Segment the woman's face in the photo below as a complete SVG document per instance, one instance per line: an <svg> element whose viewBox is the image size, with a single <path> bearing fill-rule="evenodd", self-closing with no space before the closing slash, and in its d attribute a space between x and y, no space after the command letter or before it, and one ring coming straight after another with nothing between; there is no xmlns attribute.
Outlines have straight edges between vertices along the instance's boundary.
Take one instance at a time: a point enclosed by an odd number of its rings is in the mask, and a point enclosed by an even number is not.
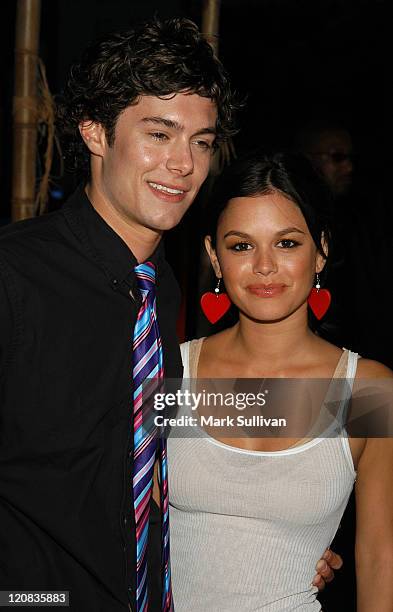
<svg viewBox="0 0 393 612"><path fill-rule="evenodd" d="M300 208L279 192L275 191L266 195L235 198L229 201L219 220L217 231L216 252L211 246L210 236L206 238L206 246L216 275L223 278L227 292L232 301L246 316L261 321L277 321L287 317L302 307L306 310L306 301L314 280L315 274L323 269L324 259L317 249Z"/></svg>

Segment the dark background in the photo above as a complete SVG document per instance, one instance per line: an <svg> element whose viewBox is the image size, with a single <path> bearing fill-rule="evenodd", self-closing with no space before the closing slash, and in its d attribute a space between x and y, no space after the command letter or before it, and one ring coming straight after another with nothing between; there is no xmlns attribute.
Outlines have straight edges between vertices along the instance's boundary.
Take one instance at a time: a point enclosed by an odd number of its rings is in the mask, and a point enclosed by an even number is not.
<svg viewBox="0 0 393 612"><path fill-rule="evenodd" d="M237 90L248 97L247 109L240 116L241 131L234 141L236 152L257 146L279 146L288 144L295 126L308 118L323 115L337 118L347 125L352 134L357 155L356 175L366 186L371 199L363 198L362 205L370 222L379 214L372 197L375 187L383 194L385 211L391 207L391 193L382 189L384 172L389 166L385 135L388 123L388 102L387 91L388 59L387 2L380 0L221 0L219 54L230 74ZM202 0L42 0L40 54L45 63L50 88L55 97L61 91L69 65L78 57L88 41L105 32L116 29L125 29L137 21L156 14L160 17L186 16L201 24ZM0 221L9 222L12 136L13 57L16 1L1 2L0 38L1 42L0 159ZM173 231L167 242L169 258L174 264L180 282L192 298L188 321L194 320L195 294L189 288L196 284L198 269L198 239L194 228L200 226L202 203L197 201L186 216L181 227ZM352 554L348 552L344 569L330 587L323 605L326 611L354 610ZM335 545L338 551L350 550L354 521L353 512L348 512ZM59 178L54 183L62 189L63 196L50 202L52 208L61 205L72 186L72 180ZM387 277L380 287L382 300L391 280ZM194 335L194 330L188 322L188 335ZM390 232L380 240L391 241ZM375 243L380 229L377 224ZM361 252L362 243L356 246ZM344 604L345 595L350 598Z"/></svg>
<svg viewBox="0 0 393 612"><path fill-rule="evenodd" d="M359 161L358 171L366 170L372 176L379 172L385 161L382 153L387 119L387 99L386 95L388 67L387 2L374 0L221 0L219 53L238 91L248 96L247 110L240 116L241 131L235 139L236 150L241 152L246 146L285 144L295 125L311 116L326 114L340 118L352 132ZM202 0L42 0L40 51L46 65L49 85L55 97L62 88L69 65L77 58L88 41L107 31L126 28L137 21L155 14L163 18L178 15L186 16L201 24ZM3 0L1 5L3 17L0 22L1 58L1 94L0 119L1 141L0 164L0 217L6 220L9 215L12 132L13 56L16 0Z"/></svg>

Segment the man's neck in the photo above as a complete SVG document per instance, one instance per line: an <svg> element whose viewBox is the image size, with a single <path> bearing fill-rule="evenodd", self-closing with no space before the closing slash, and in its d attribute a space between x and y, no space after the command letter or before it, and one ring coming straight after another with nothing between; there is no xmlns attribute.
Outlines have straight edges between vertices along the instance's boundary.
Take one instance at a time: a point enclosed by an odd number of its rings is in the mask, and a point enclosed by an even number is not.
<svg viewBox="0 0 393 612"><path fill-rule="evenodd" d="M98 188L92 183L87 183L85 190L86 194L95 210L126 244L139 263L146 261L156 249L162 237L162 232L157 232L141 226L122 215L115 207L110 204Z"/></svg>

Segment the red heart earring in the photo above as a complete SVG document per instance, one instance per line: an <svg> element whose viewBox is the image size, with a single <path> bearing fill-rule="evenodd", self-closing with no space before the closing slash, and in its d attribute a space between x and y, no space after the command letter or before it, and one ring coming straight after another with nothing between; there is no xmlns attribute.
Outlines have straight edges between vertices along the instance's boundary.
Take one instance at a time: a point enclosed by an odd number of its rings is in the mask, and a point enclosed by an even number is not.
<svg viewBox="0 0 393 612"><path fill-rule="evenodd" d="M207 292L202 295L200 302L202 310L210 323L214 324L228 311L231 305L231 302L226 293L219 293L219 290L221 279L218 279L217 285L214 292Z"/></svg>
<svg viewBox="0 0 393 612"><path fill-rule="evenodd" d="M331 292L327 289L321 289L319 275L317 272L316 277L316 286L311 291L308 297L308 304L317 319L321 320L326 313L330 305L331 301Z"/></svg>

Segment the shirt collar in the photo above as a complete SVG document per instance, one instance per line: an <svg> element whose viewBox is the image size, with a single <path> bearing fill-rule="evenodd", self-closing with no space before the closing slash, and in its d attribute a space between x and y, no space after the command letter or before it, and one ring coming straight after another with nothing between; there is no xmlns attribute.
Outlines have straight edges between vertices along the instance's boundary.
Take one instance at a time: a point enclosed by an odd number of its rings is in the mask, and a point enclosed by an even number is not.
<svg viewBox="0 0 393 612"><path fill-rule="evenodd" d="M138 265L138 261L132 251L122 239L105 221L94 208L86 194L82 184L74 193L63 208L64 213L68 219L74 231L89 250L91 254L104 268L112 284L121 283L128 280L130 284L134 284L135 278L134 267ZM164 250L162 240L148 259L156 266L156 281L158 285L161 268L160 264L164 259Z"/></svg>

